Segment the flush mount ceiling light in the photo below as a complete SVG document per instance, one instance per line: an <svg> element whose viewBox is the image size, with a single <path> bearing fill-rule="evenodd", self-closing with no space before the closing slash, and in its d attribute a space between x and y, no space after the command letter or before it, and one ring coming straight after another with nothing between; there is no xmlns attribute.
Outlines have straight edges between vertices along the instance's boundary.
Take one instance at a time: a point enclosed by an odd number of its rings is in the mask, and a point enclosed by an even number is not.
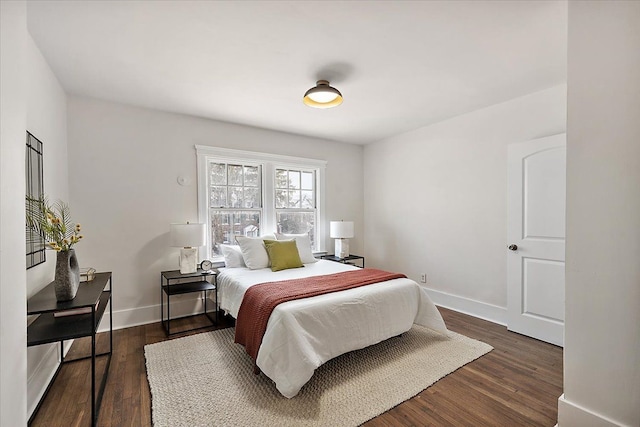
<svg viewBox="0 0 640 427"><path fill-rule="evenodd" d="M318 108L329 108L337 106L341 104L343 100L341 93L336 89L330 86L328 80L318 80L317 85L306 92L303 99L304 104L311 107Z"/></svg>

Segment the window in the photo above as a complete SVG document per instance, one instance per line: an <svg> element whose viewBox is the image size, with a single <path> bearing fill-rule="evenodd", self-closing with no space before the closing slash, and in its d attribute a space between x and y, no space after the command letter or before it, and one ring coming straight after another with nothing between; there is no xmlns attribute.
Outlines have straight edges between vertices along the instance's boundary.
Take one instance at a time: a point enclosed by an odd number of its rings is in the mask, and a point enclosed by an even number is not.
<svg viewBox="0 0 640 427"><path fill-rule="evenodd" d="M235 235L255 237L259 235L262 213L262 206L261 165L253 165L225 163L210 161L207 166L209 178L208 194L209 200L209 220L207 221L210 225L213 256L221 256L220 244L235 244Z"/></svg>
<svg viewBox="0 0 640 427"><path fill-rule="evenodd" d="M202 146L196 146L198 162L198 189L199 221L207 224L207 252L203 257L214 259L222 257L220 244L236 244L235 235L254 237L275 232L290 234L309 233L314 250L323 250L323 240L317 237L323 235L323 184L326 161Z"/></svg>
<svg viewBox="0 0 640 427"><path fill-rule="evenodd" d="M278 232L288 234L299 234L309 232L313 246L314 245L315 229L317 213L316 208L316 200L315 185L316 179L314 170L304 170L276 169L275 174L275 204L277 228Z"/></svg>

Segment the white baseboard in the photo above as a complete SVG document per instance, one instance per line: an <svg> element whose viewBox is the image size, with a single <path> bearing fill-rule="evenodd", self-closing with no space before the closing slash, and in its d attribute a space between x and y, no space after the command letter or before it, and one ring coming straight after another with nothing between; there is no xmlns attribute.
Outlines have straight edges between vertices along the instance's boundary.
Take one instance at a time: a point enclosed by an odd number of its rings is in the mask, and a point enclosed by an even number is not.
<svg viewBox="0 0 640 427"><path fill-rule="evenodd" d="M113 311L113 329L115 330L157 322L161 322L161 306L159 304L149 306L127 309ZM185 295L171 298L171 319L174 319L200 313L204 310L203 303L201 298L185 298ZM105 332L109 330L109 309L108 307L99 326L98 332ZM207 310L212 311L215 304L210 299L207 303ZM165 301L165 314L166 312L166 299Z"/></svg>
<svg viewBox="0 0 640 427"><path fill-rule="evenodd" d="M564 394L563 393L558 400L558 427L624 427L624 425L619 423L593 411L576 404L565 399Z"/></svg>
<svg viewBox="0 0 640 427"><path fill-rule="evenodd" d="M425 288L429 296L436 305L476 317L495 323L506 326L507 322L507 308L501 307L471 299L428 288Z"/></svg>
<svg viewBox="0 0 640 427"><path fill-rule="evenodd" d="M432 289L425 288L433 301L436 305L506 326L507 312L506 308L497 306ZM113 330L159 322L161 309L159 304L149 306L113 311ZM180 299L173 297L171 304L172 319L201 313L203 309L202 300L198 298ZM99 332L109 331L109 312L107 308L99 328ZM209 299L208 310L214 306L213 302Z"/></svg>
<svg viewBox="0 0 640 427"><path fill-rule="evenodd" d="M425 288L429 296L436 305L476 317L502 325L506 325L507 313L506 308L497 306L432 289ZM159 304L149 306L113 311L113 329L115 330L152 323L161 321L161 309ZM171 319L178 318L200 313L204 310L201 298L178 299L173 296L171 304ZM109 331L109 312L107 308L99 327L99 332ZM210 299L207 303L209 311L215 304Z"/></svg>

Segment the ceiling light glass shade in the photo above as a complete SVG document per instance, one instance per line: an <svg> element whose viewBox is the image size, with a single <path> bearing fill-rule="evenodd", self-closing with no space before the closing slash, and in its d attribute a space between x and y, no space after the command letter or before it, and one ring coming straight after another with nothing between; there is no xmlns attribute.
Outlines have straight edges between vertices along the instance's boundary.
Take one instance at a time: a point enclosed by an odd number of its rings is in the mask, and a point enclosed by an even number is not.
<svg viewBox="0 0 640 427"><path fill-rule="evenodd" d="M305 94L303 100L305 105L316 108L330 108L341 104L343 100L341 93L336 89L330 86L328 81L324 80L318 80L316 86L308 90Z"/></svg>

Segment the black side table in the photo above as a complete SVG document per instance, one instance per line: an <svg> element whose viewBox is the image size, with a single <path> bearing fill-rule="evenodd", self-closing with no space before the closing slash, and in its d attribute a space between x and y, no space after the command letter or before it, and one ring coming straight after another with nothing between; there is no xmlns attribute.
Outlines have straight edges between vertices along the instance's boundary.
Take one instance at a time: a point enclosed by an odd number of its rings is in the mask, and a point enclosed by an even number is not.
<svg viewBox="0 0 640 427"><path fill-rule="evenodd" d="M353 265L363 268L365 267L365 257L351 254L346 257L340 257L333 255L323 255L320 257L321 259ZM357 265L354 261L361 261L362 265L361 266Z"/></svg>
<svg viewBox="0 0 640 427"><path fill-rule="evenodd" d="M218 308L217 277L218 271L215 269L208 271L199 270L195 273L187 274L181 274L179 270L165 271L161 272L161 322L167 336L210 327L209 325L171 333L170 326L171 319L170 314L170 296L175 295L197 292L202 292L204 301L204 310L203 314L210 320L212 324L218 324L219 319ZM207 291L215 291L215 320L212 318L207 310ZM164 298L165 294L167 298L166 311L166 320L165 317L165 307Z"/></svg>
<svg viewBox="0 0 640 427"><path fill-rule="evenodd" d="M97 273L92 281L80 283L76 296L72 301L57 302L55 297L54 282L52 282L27 301L27 315L40 315L37 319L27 327L27 346L32 346L56 342L60 342L60 363L42 398L32 416L36 414L51 385L57 376L63 364L91 358L91 414L92 426L96 425L97 419L108 374L112 353L113 344L112 329L113 322L112 307L112 276L111 272ZM91 336L91 356L69 360L65 360L64 355L63 342L67 340ZM104 353L96 354L96 335L98 327L108 304L110 313L109 321L109 351ZM98 390L96 390L96 356L107 356L107 360ZM61 316L65 311L70 312L83 313Z"/></svg>

